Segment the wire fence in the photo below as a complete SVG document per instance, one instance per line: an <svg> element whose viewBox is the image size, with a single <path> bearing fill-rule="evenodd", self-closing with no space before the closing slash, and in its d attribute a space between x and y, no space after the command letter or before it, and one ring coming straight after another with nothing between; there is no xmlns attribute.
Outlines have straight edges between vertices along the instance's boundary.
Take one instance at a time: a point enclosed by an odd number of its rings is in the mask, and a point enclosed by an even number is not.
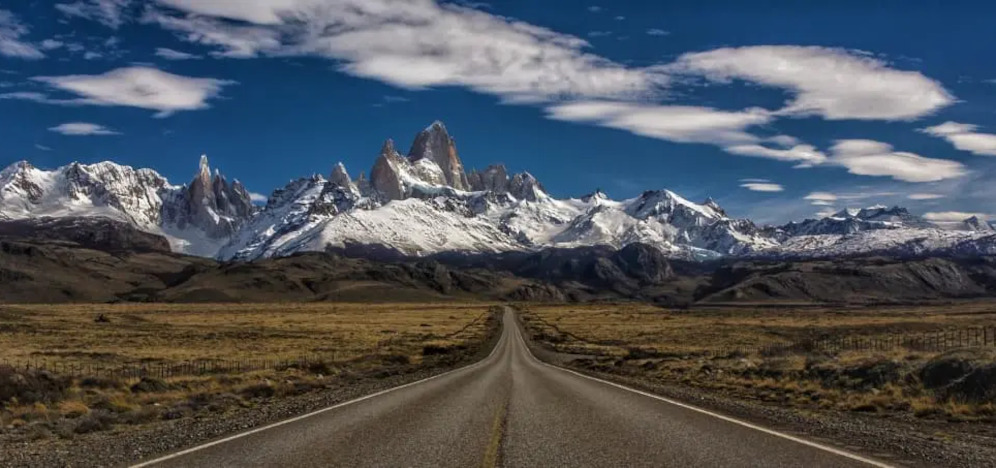
<svg viewBox="0 0 996 468"><path fill-rule="evenodd" d="M261 358L193 360L189 361L113 365L97 363L80 363L52 361L41 359L31 359L20 361L0 360L0 369L9 369L15 371L47 371L54 374L78 378L92 377L125 379L151 377L162 379L219 374L229 374L268 370L307 369L332 365L335 360L330 356L310 356L293 359L265 359Z"/></svg>
<svg viewBox="0 0 996 468"><path fill-rule="evenodd" d="M19 360L0 358L0 370L7 369L17 372L22 371L45 371L59 375L77 378L94 377L99 378L136 379L144 377L152 377L165 380L173 378L222 374L235 374L248 372L295 369L305 369L321 372L334 365L343 363L360 356L352 356L333 351L326 354L315 354L289 359L279 359L251 356L235 359L196 359L178 362L155 362L108 364L96 362L70 362L40 358ZM480 314L458 330L437 337L451 339L470 331L477 325L496 313L493 308ZM377 341L374 349L384 351L394 345L407 343L412 337L400 334Z"/></svg>
<svg viewBox="0 0 996 468"><path fill-rule="evenodd" d="M844 351L886 351L899 348L922 352L944 352L956 349L972 347L996 347L996 326L992 327L978 327L910 333L870 336L832 336L800 341L792 344L750 345L727 347L719 351L724 354L752 354L771 355L795 353L808 353L819 352L832 354Z"/></svg>

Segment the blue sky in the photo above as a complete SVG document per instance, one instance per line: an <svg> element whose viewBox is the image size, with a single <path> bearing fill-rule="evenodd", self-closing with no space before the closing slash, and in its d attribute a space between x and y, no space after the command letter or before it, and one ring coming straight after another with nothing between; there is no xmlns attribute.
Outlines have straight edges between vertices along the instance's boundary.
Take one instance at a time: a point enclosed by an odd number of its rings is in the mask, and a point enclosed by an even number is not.
<svg viewBox="0 0 996 468"><path fill-rule="evenodd" d="M991 24L996 4L983 2L816 2L503 1L442 3L429 0L62 0L3 2L0 13L0 166L25 158L40 167L106 160L156 169L178 184L192 177L200 153L208 153L213 165L258 193L267 193L294 178L328 171L342 160L353 176L369 170L384 139L392 138L405 150L416 132L438 118L446 123L468 168L503 162L513 171L530 170L555 197L578 196L599 188L615 198L631 197L646 189L668 188L697 201L711 195L734 216L748 216L762 222L784 222L846 207L899 204L942 221L976 214L994 219L996 151L996 37Z"/></svg>

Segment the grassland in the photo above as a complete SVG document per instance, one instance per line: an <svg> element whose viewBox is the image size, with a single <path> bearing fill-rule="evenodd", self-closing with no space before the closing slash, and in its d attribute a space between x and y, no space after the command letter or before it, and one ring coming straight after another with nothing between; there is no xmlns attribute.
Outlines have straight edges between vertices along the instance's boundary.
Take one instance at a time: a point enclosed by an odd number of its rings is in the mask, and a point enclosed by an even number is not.
<svg viewBox="0 0 996 468"><path fill-rule="evenodd" d="M956 330L995 324L996 303L965 303L939 306L855 308L799 308L733 307L670 311L647 305L630 304L569 306L528 305L522 316L534 338L571 359L573 365L590 371L634 377L652 382L679 384L718 392L738 398L806 409L841 410L967 420L996 420L996 354L993 349L971 348L941 352L927 352L900 346L878 350L847 350L835 352L788 351L771 354L735 351L776 344L786 345L812 339L839 336L875 338L940 330Z"/></svg>
<svg viewBox="0 0 996 468"><path fill-rule="evenodd" d="M481 347L497 325L487 304L324 304L221 304L187 305L153 304L0 306L0 359L16 365L0 368L0 432L15 438L66 438L127 424L141 424L250 407L282 396L292 396L348 384L352 380L399 374L417 369L452 365ZM192 362L255 361L290 362L307 357L307 365L274 365L248 372L205 372L171 378L119 376L115 370L166 367ZM25 362L44 370L24 370ZM101 369L91 376L79 370ZM72 376L59 370L73 369Z"/></svg>

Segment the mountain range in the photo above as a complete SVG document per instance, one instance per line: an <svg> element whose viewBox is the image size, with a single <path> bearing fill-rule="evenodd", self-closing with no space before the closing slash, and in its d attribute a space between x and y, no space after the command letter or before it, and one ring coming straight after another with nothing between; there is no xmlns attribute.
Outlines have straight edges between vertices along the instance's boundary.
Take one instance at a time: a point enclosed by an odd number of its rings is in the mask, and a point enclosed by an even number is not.
<svg viewBox="0 0 996 468"><path fill-rule="evenodd" d="M599 190L577 198L557 199L548 194L541 183L528 172L510 174L502 164L467 172L459 156L456 144L442 123L436 122L417 134L406 156L397 151L392 140L386 140L369 173L352 177L342 163L334 165L328 177L317 175L297 179L271 193L264 207L254 206L246 188L237 180L230 182L202 156L197 173L189 183L175 186L157 172L106 162L89 165L74 163L52 170L41 170L22 160L0 171L0 222L17 223L16 229L43 231L54 220L93 220L109 218L166 238L172 251L222 260L256 260L304 252L338 250L403 257L424 257L449 254L496 254L599 246L620 249L632 244L650 245L669 258L700 260L723 258L761 259L816 258L878 254L913 257L928 254L996 254L996 230L986 222L973 217L953 227L936 225L899 207L879 207L841 211L830 216L777 226L759 226L750 220L730 217L713 199L695 203L667 190L648 190L631 199L614 201Z"/></svg>

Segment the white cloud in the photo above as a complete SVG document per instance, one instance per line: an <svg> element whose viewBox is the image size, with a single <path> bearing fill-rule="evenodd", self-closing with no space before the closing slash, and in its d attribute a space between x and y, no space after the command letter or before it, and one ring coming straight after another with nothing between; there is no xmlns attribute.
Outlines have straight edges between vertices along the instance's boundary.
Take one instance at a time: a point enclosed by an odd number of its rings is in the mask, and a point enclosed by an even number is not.
<svg viewBox="0 0 996 468"><path fill-rule="evenodd" d="M40 44L41 48L47 50L52 50L57 49L63 46L64 42L53 39L44 39Z"/></svg>
<svg viewBox="0 0 996 468"><path fill-rule="evenodd" d="M913 200L932 200L945 198L945 195L932 193L912 193L907 196L908 199Z"/></svg>
<svg viewBox="0 0 996 468"><path fill-rule="evenodd" d="M617 21L622 21L626 19L626 17L621 15L619 15L614 18Z"/></svg>
<svg viewBox="0 0 996 468"><path fill-rule="evenodd" d="M587 33L588 38L589 37L595 38L600 37L605 37L613 35L613 31L591 31Z"/></svg>
<svg viewBox="0 0 996 468"><path fill-rule="evenodd" d="M740 186L749 190L759 192L780 192L784 190L783 186L779 184L773 183L764 183L752 182L743 184Z"/></svg>
<svg viewBox="0 0 996 468"><path fill-rule="evenodd" d="M282 50L282 45L279 31L267 27L236 25L229 22L208 17L196 16L177 17L164 14L157 10L148 10L141 20L147 23L155 23L178 34L184 41L220 48L210 54L216 57L241 58L252 58L265 53L276 54Z"/></svg>
<svg viewBox="0 0 996 468"><path fill-rule="evenodd" d="M739 79L792 90L796 95L780 113L787 115L819 115L828 119L863 119L906 120L924 116L954 102L954 98L940 83L914 71L903 71L890 68L882 61L840 49L820 47L785 46L752 46L750 47L726 48L682 55L675 64L665 67L671 71L703 75L708 79L716 81Z"/></svg>
<svg viewBox="0 0 996 468"><path fill-rule="evenodd" d="M974 131L979 127L977 125L965 124L949 121L942 124L922 129L923 132L937 137L943 138L960 150L970 152L977 155L996 156L996 134L979 133Z"/></svg>
<svg viewBox="0 0 996 468"><path fill-rule="evenodd" d="M746 183L761 183L772 182L768 179L758 178L744 178L739 180L739 182Z"/></svg>
<svg viewBox="0 0 996 468"><path fill-rule="evenodd" d="M811 145L797 145L788 149L777 149L771 148L758 144L747 144L724 147L724 151L734 154L748 156L762 157L786 161L800 161L800 167L807 167L825 162L827 158L824 154Z"/></svg>
<svg viewBox="0 0 996 468"><path fill-rule="evenodd" d="M78 122L66 123L48 129L51 131L65 135L74 136L112 135L119 135L120 133L98 124Z"/></svg>
<svg viewBox="0 0 996 468"><path fill-rule="evenodd" d="M722 111L704 107L651 105L608 101L580 101L553 105L547 109L550 117L559 120L589 123L611 128L626 130L642 136L683 143L705 143L735 145L739 143L753 143L757 138L743 131L748 127L766 123L771 119L766 112L755 109L737 112Z"/></svg>
<svg viewBox="0 0 996 468"><path fill-rule="evenodd" d="M976 217L982 220L988 220L990 215L982 213L978 213L954 211L947 211L943 212L929 212L924 214L923 217L929 221L941 223L949 223L960 222L972 217Z"/></svg>
<svg viewBox="0 0 996 468"><path fill-rule="evenodd" d="M201 56L189 53L178 51L172 49L160 47L156 49L155 55L161 58L168 60L192 60L201 59Z"/></svg>
<svg viewBox="0 0 996 468"><path fill-rule="evenodd" d="M266 195L254 192L250 192L249 194L250 198L251 201L255 203L265 203L268 201L268 197Z"/></svg>
<svg viewBox="0 0 996 468"><path fill-rule="evenodd" d="M32 92L9 93L0 95L0 99L22 99L51 104L75 105L122 106L134 107L158 111L157 117L164 117L178 111L203 109L209 107L207 101L218 96L223 87L234 82L210 78L195 78L177 75L146 67L128 67L118 69L99 75L78 75L34 77L33 80L44 83L55 89L75 94L77 98L67 99L52 98L42 93Z"/></svg>
<svg viewBox="0 0 996 468"><path fill-rule="evenodd" d="M656 28L652 28L647 30L646 29L646 34L652 36L665 36L670 35L670 32L662 29Z"/></svg>
<svg viewBox="0 0 996 468"><path fill-rule="evenodd" d="M835 215L838 211L831 207L828 207L821 210L814 214L819 218L824 218L829 217Z"/></svg>
<svg viewBox="0 0 996 468"><path fill-rule="evenodd" d="M831 202L836 201L840 198L835 194L827 192L813 192L804 197L804 200L816 201L820 201Z"/></svg>
<svg viewBox="0 0 996 468"><path fill-rule="evenodd" d="M52 148L44 145L39 144L35 144L34 147L39 150L47 152L52 151Z"/></svg>
<svg viewBox="0 0 996 468"><path fill-rule="evenodd" d="M433 1L399 2L384 0L278 0L246 3L222 0L159 0L160 4L200 16L179 15L170 10L152 9L144 19L176 32L180 39L220 48L218 54L234 57L317 55L337 61L341 70L352 75L375 79L404 88L415 89L439 86L461 86L516 102L546 102L574 98L628 99L656 95L667 82L667 76L653 69L632 69L584 51L590 45L582 39L492 14L451 4L439 4Z"/></svg>
<svg viewBox="0 0 996 468"><path fill-rule="evenodd" d="M9 11L0 9L0 55L17 58L26 59L40 59L45 57L44 53L35 46L27 42L22 41L21 38L29 32L29 27L22 23L18 17Z"/></svg>
<svg viewBox="0 0 996 468"><path fill-rule="evenodd" d="M774 143L785 148L791 148L800 145L801 143L797 138L787 135L778 135L764 139L769 142Z"/></svg>
<svg viewBox="0 0 996 468"><path fill-rule="evenodd" d="M838 140L831 150L832 154L830 162L847 168L851 174L874 176L888 176L898 180L909 182L929 182L960 177L968 173L965 167L959 162L948 160L927 158L913 153L894 151L891 145L877 141L856 139L852 140Z"/></svg>
<svg viewBox="0 0 996 468"><path fill-rule="evenodd" d="M603 8L599 6L589 6L587 9L589 12L596 13L603 11Z"/></svg>
<svg viewBox="0 0 996 468"><path fill-rule="evenodd" d="M81 0L70 3L64 3L56 4L55 8L63 14L69 16L73 16L96 21L108 27L115 29L119 28L127 19L126 14L126 10L131 2L130 0Z"/></svg>

